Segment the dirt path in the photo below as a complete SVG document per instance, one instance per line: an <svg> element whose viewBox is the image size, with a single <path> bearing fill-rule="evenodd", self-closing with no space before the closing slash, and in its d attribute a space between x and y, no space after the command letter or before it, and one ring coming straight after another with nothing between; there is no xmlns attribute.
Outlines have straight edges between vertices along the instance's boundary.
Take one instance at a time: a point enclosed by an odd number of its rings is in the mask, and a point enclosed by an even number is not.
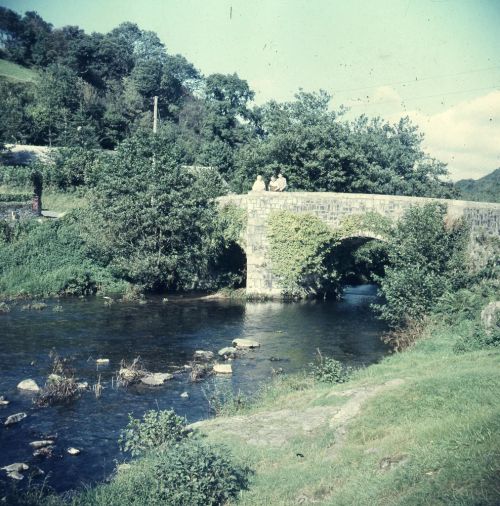
<svg viewBox="0 0 500 506"><path fill-rule="evenodd" d="M209 431L213 430L243 439L247 444L259 446L279 447L285 444L295 437L314 433L323 428L334 429L336 434L336 448L338 449L344 440L347 433L347 427L350 421L358 415L367 400L386 390L402 384L404 380L396 379L382 384L370 387L362 387L339 392L332 391L327 397L337 396L349 398L342 406L321 406L309 407L302 410L288 409L260 412L255 414L201 421L191 425L191 427Z"/></svg>

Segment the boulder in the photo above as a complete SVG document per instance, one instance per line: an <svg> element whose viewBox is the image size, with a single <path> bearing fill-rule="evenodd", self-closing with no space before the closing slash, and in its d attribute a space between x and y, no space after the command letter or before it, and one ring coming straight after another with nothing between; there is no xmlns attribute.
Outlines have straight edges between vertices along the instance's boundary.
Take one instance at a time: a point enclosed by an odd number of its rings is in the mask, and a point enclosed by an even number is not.
<svg viewBox="0 0 500 506"><path fill-rule="evenodd" d="M1 468L0 469L6 471L7 473L14 472L21 472L29 469L28 465L24 463L14 463L9 465L8 465Z"/></svg>
<svg viewBox="0 0 500 506"><path fill-rule="evenodd" d="M164 382L173 378L173 375L169 373L152 373L144 376L140 379L141 383L145 384L149 386L160 386L164 384Z"/></svg>
<svg viewBox="0 0 500 506"><path fill-rule="evenodd" d="M214 353L210 351L208 351L198 350L194 352L194 360L209 361L213 359L214 357Z"/></svg>
<svg viewBox="0 0 500 506"><path fill-rule="evenodd" d="M21 381L17 386L18 389L35 392L39 392L40 388L34 380L30 379L26 379L26 380Z"/></svg>
<svg viewBox="0 0 500 506"><path fill-rule="evenodd" d="M52 445L54 444L54 441L50 440L40 440L38 441L34 441L29 443L29 444L32 448L37 449Z"/></svg>
<svg viewBox="0 0 500 506"><path fill-rule="evenodd" d="M184 392L180 394L180 397L183 398L189 398L189 396L188 392Z"/></svg>
<svg viewBox="0 0 500 506"><path fill-rule="evenodd" d="M11 415L5 420L4 425L6 426L11 425L17 423L27 417L27 413L21 412L16 414Z"/></svg>
<svg viewBox="0 0 500 506"><path fill-rule="evenodd" d="M218 355L221 357L235 357L236 355L236 351L234 347L224 347L218 351Z"/></svg>
<svg viewBox="0 0 500 506"><path fill-rule="evenodd" d="M12 471L7 473L7 476L12 479L20 481L25 477L19 472L17 471Z"/></svg>
<svg viewBox="0 0 500 506"><path fill-rule="evenodd" d="M237 347L238 348L256 348L260 347L260 343L254 340L241 338L237 338L232 341L233 346Z"/></svg>
<svg viewBox="0 0 500 506"><path fill-rule="evenodd" d="M80 390L85 390L89 388L89 386L88 382L78 382L77 384L77 388Z"/></svg>
<svg viewBox="0 0 500 506"><path fill-rule="evenodd" d="M213 371L216 373L221 374L232 374L232 368L231 364L215 364L213 367Z"/></svg>
<svg viewBox="0 0 500 506"><path fill-rule="evenodd" d="M481 322L486 332L490 333L500 319L500 301L492 301L484 307L481 313Z"/></svg>
<svg viewBox="0 0 500 506"><path fill-rule="evenodd" d="M69 447L67 450L67 453L70 455L75 456L80 454L81 452L82 451L78 449L73 447Z"/></svg>
<svg viewBox="0 0 500 506"><path fill-rule="evenodd" d="M37 449L33 452L33 456L36 457L44 457L49 458L53 456L53 454L54 446L50 445L51 446L45 446Z"/></svg>
<svg viewBox="0 0 500 506"><path fill-rule="evenodd" d="M6 400L4 396L0 396L0 406L5 406L9 404L11 402L7 400Z"/></svg>
<svg viewBox="0 0 500 506"><path fill-rule="evenodd" d="M109 365L110 361L110 359L106 358L100 358L96 359L96 364L99 365Z"/></svg>

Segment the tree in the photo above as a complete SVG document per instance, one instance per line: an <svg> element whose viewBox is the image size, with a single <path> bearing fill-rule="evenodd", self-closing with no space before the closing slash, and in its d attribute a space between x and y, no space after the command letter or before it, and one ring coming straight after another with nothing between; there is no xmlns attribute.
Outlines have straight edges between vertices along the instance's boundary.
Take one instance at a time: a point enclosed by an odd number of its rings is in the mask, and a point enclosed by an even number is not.
<svg viewBox="0 0 500 506"><path fill-rule="evenodd" d="M466 285L467 273L463 270L466 263L466 252L469 236L469 228L462 222L447 223L445 219L446 213L446 206L442 204L428 204L421 207L413 207L408 210L398 224L387 248L389 262L385 270L385 277L379 278L381 294L386 298L386 305L377 306L381 316L394 327L400 328L412 323L420 323L443 295L449 291L454 291Z"/></svg>
<svg viewBox="0 0 500 506"><path fill-rule="evenodd" d="M162 130L156 135L140 132L121 144L116 153L102 168L96 186L91 195L87 225L87 234L96 259L109 265L114 275L140 285L147 289L190 289L203 286L208 272L210 261L218 247L217 230L213 199L222 185L207 185L205 181L180 166L180 155L171 136L171 132Z"/></svg>
<svg viewBox="0 0 500 506"><path fill-rule="evenodd" d="M334 111L329 109L330 96L326 92L308 93L301 91L292 102L279 103L272 101L260 108L254 115L256 121L255 130L260 134L238 152L233 186L237 191L247 190L258 173L269 177L280 170L286 175L291 190L352 192L440 197L454 196L452 185L441 180L447 173L445 165L427 156L421 146L423 137L407 117L392 125L377 118L370 120L363 116L351 122L343 120L344 108Z"/></svg>

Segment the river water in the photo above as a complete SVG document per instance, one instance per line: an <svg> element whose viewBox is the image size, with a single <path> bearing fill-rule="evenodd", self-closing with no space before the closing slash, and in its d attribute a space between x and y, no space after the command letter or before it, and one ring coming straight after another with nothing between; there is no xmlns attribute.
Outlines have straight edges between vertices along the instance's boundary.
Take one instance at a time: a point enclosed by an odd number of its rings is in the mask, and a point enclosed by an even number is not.
<svg viewBox="0 0 500 506"><path fill-rule="evenodd" d="M49 486L61 491L102 480L109 476L116 464L125 459L117 444L120 431L127 424L129 412L138 418L148 409L173 409L192 422L208 416L208 404L203 390L207 383L190 383L186 374L178 376L161 387L134 386L127 388L114 388L111 383L122 359L130 361L139 355L149 371L168 372L179 369L191 359L195 350L216 350L231 345L232 339L241 337L259 340L261 348L233 361L233 374L229 377L219 377L214 380L251 395L279 367L286 373L304 369L314 358L316 349L351 365L367 365L380 359L386 351L379 338L385 327L376 320L369 307L376 299L376 287L369 285L347 288L341 301L312 301L297 303L265 302L260 303L178 299L163 303L161 298L150 298L147 304L116 303L106 307L101 298L69 299L49 302L48 307L40 311L23 311L20 304L6 314L0 314L0 394L12 402L0 409L0 421L12 414L24 411L29 417L10 427L0 426L0 467L16 462L25 462L44 470ZM71 405L37 408L32 403L32 394L17 391L16 386L22 379L33 378L41 387L51 371L50 350L64 357L70 357L78 379L94 385L100 375L104 390L99 399L89 390ZM33 457L29 442L57 433L56 449L52 458ZM80 456L69 456L64 451L70 446L82 449ZM110 365L96 367L95 358L110 358ZM62 305L62 312L53 311L55 305ZM182 392L188 392L189 398L180 397Z"/></svg>

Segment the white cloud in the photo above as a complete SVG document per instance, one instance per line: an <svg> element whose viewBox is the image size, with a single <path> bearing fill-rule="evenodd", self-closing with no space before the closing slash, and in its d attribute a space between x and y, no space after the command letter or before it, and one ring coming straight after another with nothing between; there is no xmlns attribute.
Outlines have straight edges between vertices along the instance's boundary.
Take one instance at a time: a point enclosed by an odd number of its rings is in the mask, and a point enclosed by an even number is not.
<svg viewBox="0 0 500 506"><path fill-rule="evenodd" d="M427 152L432 156L448 164L451 177L455 180L465 178L479 178L492 171L500 166L500 91L494 91L483 96L461 102L440 113L429 115L416 111L406 112L410 117L420 128L425 135L424 146Z"/></svg>

